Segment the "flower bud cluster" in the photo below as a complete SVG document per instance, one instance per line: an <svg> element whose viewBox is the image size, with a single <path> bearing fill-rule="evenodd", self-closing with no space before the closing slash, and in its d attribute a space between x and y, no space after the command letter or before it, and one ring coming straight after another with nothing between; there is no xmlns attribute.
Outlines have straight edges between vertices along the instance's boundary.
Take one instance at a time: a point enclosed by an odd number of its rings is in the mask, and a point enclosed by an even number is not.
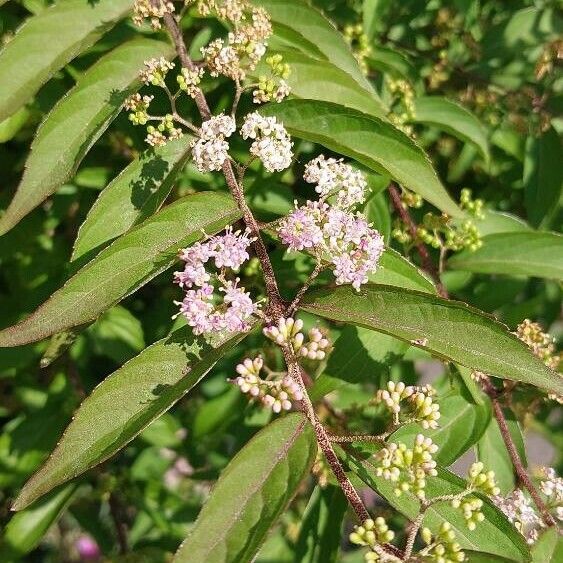
<svg viewBox="0 0 563 563"><path fill-rule="evenodd" d="M555 339L550 334L543 331L541 325L526 318L522 323L519 324L516 330L517 337L529 347L535 356L542 360L547 366L553 369L557 369L561 357L555 353Z"/></svg>
<svg viewBox="0 0 563 563"><path fill-rule="evenodd" d="M147 126L147 136L145 140L150 146L161 146L165 145L167 141L180 138L184 135L180 128L175 127L175 123L172 114L167 114L161 119L159 124L156 127L152 126Z"/></svg>
<svg viewBox="0 0 563 563"><path fill-rule="evenodd" d="M253 112L246 116L240 131L244 140L249 139L253 140L250 149L250 153L260 159L267 170L271 172L281 171L287 168L291 165L293 154L292 150L293 144L286 130L282 124L277 122L276 117L263 117L257 112Z"/></svg>
<svg viewBox="0 0 563 563"><path fill-rule="evenodd" d="M393 415L405 414L404 422L418 422L425 429L434 429L438 427L438 421L440 417L440 413L439 404L434 402L435 390L429 385L421 387L411 386L407 386L402 382L397 383L389 381L386 389L379 390L376 395L375 401L384 403Z"/></svg>
<svg viewBox="0 0 563 563"><path fill-rule="evenodd" d="M129 120L135 125L145 125L149 119L148 110L150 104L155 97L147 95L142 96L138 93L135 93L127 98L124 103L125 109L131 112L129 115Z"/></svg>
<svg viewBox="0 0 563 563"><path fill-rule="evenodd" d="M258 79L258 88L253 91L253 99L254 103L265 103L274 100L279 103L290 94L291 89L286 81L290 74L290 68L288 64L283 62L283 58L281 54L276 54L266 58L265 62L270 69L270 76L264 75L260 75Z"/></svg>
<svg viewBox="0 0 563 563"><path fill-rule="evenodd" d="M199 85L204 74L204 69L202 68L191 70L184 68L181 69L181 74L177 75L177 82L180 89L185 92L189 96L193 98L195 97L198 91Z"/></svg>
<svg viewBox="0 0 563 563"><path fill-rule="evenodd" d="M200 334L226 330L230 332L244 332L250 329L249 319L259 308L242 286L238 287L239 277L234 281L226 280L223 274L225 269L238 270L249 257L247 249L253 239L249 238L249 233L234 232L229 227L223 235L217 235L202 243L197 243L181 252L180 257L186 264L184 270L174 273L175 282L187 290L183 302L176 302L180 307L180 314L184 316L195 334ZM216 268L221 270L221 274L216 276L220 284L217 294L214 285L210 284L211 276L204 266L213 258ZM224 294L220 300L219 294Z"/></svg>
<svg viewBox="0 0 563 563"><path fill-rule="evenodd" d="M437 476L436 464L432 456L438 451L438 446L428 437L418 434L415 438L413 449L409 449L404 443L391 443L374 455L378 463L375 470L376 475L390 481L395 484L394 492L398 497L405 492L410 491L423 501L425 497L426 476Z"/></svg>
<svg viewBox="0 0 563 563"><path fill-rule="evenodd" d="M468 529L472 531L476 529L476 525L484 520L484 514L480 511L483 505L483 501L475 497L466 497L462 499L454 499L451 503L452 507L461 509L465 518Z"/></svg>
<svg viewBox="0 0 563 563"><path fill-rule="evenodd" d="M403 207L408 208L421 208L424 201L422 197L418 194L405 189L403 189L401 193L401 200Z"/></svg>
<svg viewBox="0 0 563 563"><path fill-rule="evenodd" d="M170 14L174 12L174 6L172 2L167 0L135 0L133 8L134 13L132 18L135 25L140 26L142 25L145 19L149 19L152 27L155 30L161 29L162 25L160 20L167 14Z"/></svg>
<svg viewBox="0 0 563 563"><path fill-rule="evenodd" d="M261 357L258 357L253 360L247 358L241 363L237 365L236 370L239 375L234 381L243 393L249 394L252 398L259 399L266 407L271 408L273 412L279 413L283 410L287 411L292 408L292 401L298 401L302 400L303 396L300 386L287 375L280 379L274 380L265 380L260 377L260 372L263 366L263 361Z"/></svg>
<svg viewBox="0 0 563 563"><path fill-rule="evenodd" d="M379 544L389 543L395 536L394 532L390 530L384 518L378 516L375 520L371 519L367 519L359 526L354 526L354 530L349 537L351 543L362 546L368 546L372 548ZM376 560L371 556L366 558L367 561L372 560Z"/></svg>
<svg viewBox="0 0 563 563"><path fill-rule="evenodd" d="M390 121L400 130L409 135L413 135L413 126L406 124L413 119L415 110L414 103L414 89L406 80L387 78L386 83L388 89L394 100L394 109L389 115Z"/></svg>
<svg viewBox="0 0 563 563"><path fill-rule="evenodd" d="M154 86L159 86L161 87L165 85L165 78L169 70L173 69L175 65L163 57L158 58L154 58L144 61L144 67L139 74L141 81L146 85L152 84Z"/></svg>
<svg viewBox="0 0 563 563"><path fill-rule="evenodd" d="M469 188L465 188L461 190L460 199L460 208L466 211L474 217L478 219L484 219L484 214L483 209L484 203L482 199L472 199L472 192Z"/></svg>
<svg viewBox="0 0 563 563"><path fill-rule="evenodd" d="M228 158L229 144L225 139L231 136L236 129L235 121L232 117L222 114L217 116L213 116L208 120L203 122L200 129L200 136L191 142L192 155L197 168L200 172L219 171L224 163Z"/></svg>
<svg viewBox="0 0 563 563"><path fill-rule="evenodd" d="M420 535L427 546L419 553L424 556L424 561L434 561L437 563L456 563L465 561L465 555L456 539L456 536L448 522L443 522L435 537L428 528L423 528Z"/></svg>
<svg viewBox="0 0 563 563"><path fill-rule="evenodd" d="M291 318L281 318L276 325L270 325L264 328L263 332L265 336L280 346L289 345L296 355L312 360L323 360L330 349L331 345L329 340L320 328L315 327L308 331L308 340L305 342L305 336L301 331L303 327L303 322L299 319L295 319Z"/></svg>
<svg viewBox="0 0 563 563"><path fill-rule="evenodd" d="M484 471L484 464L481 462L476 462L471 465L468 472L469 482L472 489L482 492L488 495L499 495L500 490L496 483L495 475L494 471Z"/></svg>
<svg viewBox="0 0 563 563"><path fill-rule="evenodd" d="M368 75L369 69L365 59L373 52L370 44L369 37L365 34L364 29L362 24L358 24L354 25L348 25L344 28L344 32L343 34L345 39L350 46L363 74Z"/></svg>

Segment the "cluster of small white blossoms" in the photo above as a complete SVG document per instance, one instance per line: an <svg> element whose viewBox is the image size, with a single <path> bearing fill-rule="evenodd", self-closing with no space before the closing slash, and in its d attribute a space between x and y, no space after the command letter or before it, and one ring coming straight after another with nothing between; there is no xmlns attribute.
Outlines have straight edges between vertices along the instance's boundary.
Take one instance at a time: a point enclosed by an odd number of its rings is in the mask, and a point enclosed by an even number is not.
<svg viewBox="0 0 563 563"><path fill-rule="evenodd" d="M451 527L450 522L443 522L437 534L433 535L430 529L424 527L421 532L421 537L427 546L419 553L423 561L433 561L437 563L456 563L465 561L465 553L461 550L461 546L456 540L456 536Z"/></svg>
<svg viewBox="0 0 563 563"><path fill-rule="evenodd" d="M438 450L438 446L428 437L418 434L415 438L412 450L403 443L390 443L384 448L378 452L374 456L378 464L375 469L376 475L392 482L395 486L394 493L398 496L408 491L412 491L419 499L425 500L426 476L437 476L436 465L433 456Z"/></svg>
<svg viewBox="0 0 563 563"><path fill-rule="evenodd" d="M545 528L545 524L524 492L520 489L516 489L506 496L493 495L492 500L502 511L524 537L529 544L535 543L539 537L540 532ZM553 468L541 468L540 472L541 476L539 484L540 491L545 496L544 500L548 509L559 521L563 521L563 478L559 477Z"/></svg>
<svg viewBox="0 0 563 563"><path fill-rule="evenodd" d="M266 117L262 116L257 112L253 112L246 116L240 131L243 139L249 139L253 140L250 149L250 153L260 159L267 170L271 172L282 171L290 166L293 157L292 148L293 144L286 130L282 124L277 122L276 117Z"/></svg>
<svg viewBox="0 0 563 563"><path fill-rule="evenodd" d="M404 415L403 423L412 422L418 422L425 429L437 429L440 416L439 404L434 402L433 398L437 392L429 385L419 387L415 386L407 386L402 382L396 383L390 380L387 385L387 389L379 390L376 395L375 401L384 403L389 410L398 421L400 414Z"/></svg>
<svg viewBox="0 0 563 563"><path fill-rule="evenodd" d="M283 410L287 411L292 408L292 401L298 401L302 400L303 396L300 386L287 375L281 378L273 380L260 378L260 373L263 367L263 360L260 356L252 360L248 357L241 363L237 365L236 370L239 376L233 381L240 389L244 393L249 395L253 398L261 401L263 405L269 408L275 413L279 413Z"/></svg>
<svg viewBox="0 0 563 563"><path fill-rule="evenodd" d="M187 290L183 302L176 302L180 307L180 314L184 316L196 335L215 331L244 332L250 329L250 318L257 311L258 307L244 287L238 287L239 277L232 281L225 278L226 269L237 270L250 258L247 249L252 241L248 232L234 232L229 227L224 234L211 237L206 242L198 243L181 251L180 258L186 263L184 270L174 273L175 282ZM221 271L215 277L221 283L217 293L211 281L211 275L204 267L212 258L216 268ZM224 294L221 299L219 294Z"/></svg>
<svg viewBox="0 0 563 563"><path fill-rule="evenodd" d="M161 29L162 25L160 20L167 14L172 14L175 10L174 4L170 1L166 0L135 0L133 7L133 21L135 25L140 26L142 25L145 19L150 20L151 27L156 30Z"/></svg>
<svg viewBox="0 0 563 563"><path fill-rule="evenodd" d="M200 172L219 171L224 163L229 157L228 153L229 145L226 139L232 135L236 129L236 125L233 118L223 114L211 117L209 120L203 122L200 129L199 137L191 142L192 154L197 168Z"/></svg>
<svg viewBox="0 0 563 563"><path fill-rule="evenodd" d="M280 318L277 324L270 325L264 328L263 332L265 336L280 346L289 345L295 355L312 360L322 361L331 348L331 344L325 333L317 327L311 328L308 332L308 340L306 341L303 333L301 332L303 328L303 321L299 319L295 319L291 318Z"/></svg>
<svg viewBox="0 0 563 563"><path fill-rule="evenodd" d="M305 205L296 208L280 222L278 233L283 243L292 251L309 251L314 253L319 261L325 260L331 262L337 285L350 283L358 292L361 285L368 281L368 274L376 271L379 259L384 249L383 239L379 232L370 226L364 216L351 210L353 206L365 201L367 184L363 175L340 161L328 159L321 155L306 166L304 178L309 182L318 184L315 189L320 195L319 201L307 201ZM326 200L335 195L335 201L331 204Z"/></svg>
<svg viewBox="0 0 563 563"><path fill-rule="evenodd" d="M144 68L139 72L139 76L142 82L146 85L163 86L165 83L165 78L169 70L172 70L175 66L174 64L163 57L158 58L154 58L144 61Z"/></svg>

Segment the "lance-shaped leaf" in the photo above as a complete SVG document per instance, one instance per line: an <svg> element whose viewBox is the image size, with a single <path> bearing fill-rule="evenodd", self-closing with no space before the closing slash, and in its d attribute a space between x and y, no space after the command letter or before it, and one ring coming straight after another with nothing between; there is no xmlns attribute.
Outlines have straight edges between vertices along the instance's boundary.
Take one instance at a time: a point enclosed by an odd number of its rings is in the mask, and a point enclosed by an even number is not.
<svg viewBox="0 0 563 563"><path fill-rule="evenodd" d="M485 518L473 532L468 529L462 511L452 507L449 502L439 502L427 509L423 523L435 533L444 521L449 522L456 535L456 540L464 548L505 557L520 562L529 561L529 552L525 539L509 522L503 513L486 496L477 494L483 501L482 511ZM361 480L380 494L394 507L413 521L418 514L420 506L417 498L410 491L398 497L394 494L395 484L375 475L377 463L372 454L379 446L360 447L351 446L344 449L339 449L350 468ZM438 465L436 477L427 477L425 492L428 499L444 495L457 494L466 489L466 481ZM406 445L412 447L412 442Z"/></svg>
<svg viewBox="0 0 563 563"><path fill-rule="evenodd" d="M156 212L170 192L177 173L189 157L189 141L183 138L167 142L165 146L147 150L133 161L115 178L105 187L92 207L80 229L74 245L72 260L75 261L91 255L114 239L128 231L131 227Z"/></svg>
<svg viewBox="0 0 563 563"><path fill-rule="evenodd" d="M309 500L303 519L298 539L296 545L294 563L336 563L340 549L342 524L348 508L348 502L340 487L330 485L324 489L317 485Z"/></svg>
<svg viewBox="0 0 563 563"><path fill-rule="evenodd" d="M198 383L201 379L226 352L243 338L244 334L215 336L214 338L195 337L188 327L175 330L170 336L150 346L100 383L81 405L57 446L47 461L24 486L13 506L13 510L20 510L56 486L77 476L115 454Z"/></svg>
<svg viewBox="0 0 563 563"><path fill-rule="evenodd" d="M540 538L536 542L531 550L532 554L532 563L557 563L563 560L563 539L557 528L550 528L541 534Z"/></svg>
<svg viewBox="0 0 563 563"><path fill-rule="evenodd" d="M32 98L41 86L57 71L91 45L104 33L131 10L131 0L100 0L96 2L89 2L85 0L64 0L46 9L36 16L31 17L20 27L15 36L0 52L0 121L4 120Z"/></svg>
<svg viewBox="0 0 563 563"><path fill-rule="evenodd" d="M210 235L239 219L241 215L230 195L219 193L201 192L181 199L162 210L118 239L80 270L31 315L19 323L0 332L0 347L16 346L45 338L55 333L93 321L103 312L140 287L173 264L180 248L192 244L204 236L203 231Z"/></svg>
<svg viewBox="0 0 563 563"><path fill-rule="evenodd" d="M82 159L120 111L125 98L135 91L140 84L138 74L144 60L154 57L167 56L173 52L168 43L146 39L136 39L118 47L104 56L84 73L66 96L59 101L40 126L31 147L31 151L26 163L23 177L14 197L5 213L0 219L0 235L13 227L28 213L73 176Z"/></svg>
<svg viewBox="0 0 563 563"><path fill-rule="evenodd" d="M278 44L295 48L315 58L329 61L349 74L359 83L369 90L372 90L372 86L363 74L350 48L339 31L324 15L311 5L301 0L257 0L256 3L264 7L270 15L273 24L274 34L270 43L273 48L277 48Z"/></svg>
<svg viewBox="0 0 563 563"><path fill-rule="evenodd" d="M38 544L51 525L55 523L72 498L78 487L74 484L69 484L53 492L34 505L13 516L5 528L0 544L0 556L3 561L11 561L22 557L33 550Z"/></svg>
<svg viewBox="0 0 563 563"><path fill-rule="evenodd" d="M347 322L389 334L421 348L442 359L453 361L467 367L512 380L525 382L556 393L563 393L563 379L530 352L529 348L508 331L507 327L490 316L463 303L440 298L429 294L385 285L367 284L358 293L350 286L312 291L305 295L301 306L303 310L337 321Z"/></svg>
<svg viewBox="0 0 563 563"><path fill-rule="evenodd" d="M292 72L286 80L290 87L292 96L297 98L332 102L361 111L370 115L384 119L388 111L381 100L374 91L357 82L352 76L328 61L316 60L304 54L288 50L279 52L290 66ZM261 74L260 68L256 71L257 75Z"/></svg>
<svg viewBox="0 0 563 563"><path fill-rule="evenodd" d="M483 245L477 250L473 252L466 250L448 259L448 266L453 269L479 273L514 275L519 275L549 278L559 280L563 280L563 236L552 232L531 232L515 232L494 234L483 237Z"/></svg>
<svg viewBox="0 0 563 563"><path fill-rule="evenodd" d="M263 429L248 442L231 461L219 478L188 536L175 555L174 563L200 561L234 561L241 563L253 561L269 530L293 497L302 480L308 473L316 455L317 445L313 429L302 414L294 413L278 419Z"/></svg>
<svg viewBox="0 0 563 563"><path fill-rule="evenodd" d="M463 215L441 183L424 151L406 135L387 122L361 112L332 103L307 100L288 100L278 104L272 104L260 110L264 114L274 116L280 120L292 135L321 144L329 149L354 159L376 172L389 175L405 187L416 192L443 211L453 216Z"/></svg>
<svg viewBox="0 0 563 563"><path fill-rule="evenodd" d="M485 159L489 160L489 149L486 129L475 115L462 106L446 98L435 96L426 96L415 99L412 122L432 125L464 141L474 144Z"/></svg>
<svg viewBox="0 0 563 563"><path fill-rule="evenodd" d="M369 274L369 278L370 282L407 288L434 294L436 293L435 286L425 273L420 270L413 264L399 253L387 247L380 260L376 274Z"/></svg>

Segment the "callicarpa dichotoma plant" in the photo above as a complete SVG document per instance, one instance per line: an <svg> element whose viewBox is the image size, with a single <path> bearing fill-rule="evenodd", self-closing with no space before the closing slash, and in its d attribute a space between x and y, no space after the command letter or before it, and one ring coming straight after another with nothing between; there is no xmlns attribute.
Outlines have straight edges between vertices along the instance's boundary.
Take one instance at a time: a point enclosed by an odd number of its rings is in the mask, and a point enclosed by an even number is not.
<svg viewBox="0 0 563 563"><path fill-rule="evenodd" d="M345 562L554 562L562 560L563 487L560 431L563 388L557 345L563 273L563 238L556 232L561 218L561 20L557 1L437 1L432 2L261 0L77 0L0 2L0 162L5 186L0 195L0 303L3 313L0 334L0 453L1 561Z"/></svg>

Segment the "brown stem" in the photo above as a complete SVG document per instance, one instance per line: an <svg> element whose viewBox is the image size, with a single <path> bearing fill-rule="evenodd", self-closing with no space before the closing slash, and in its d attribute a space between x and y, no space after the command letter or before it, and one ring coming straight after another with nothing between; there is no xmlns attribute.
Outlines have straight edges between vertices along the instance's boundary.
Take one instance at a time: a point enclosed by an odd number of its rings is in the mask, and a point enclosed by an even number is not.
<svg viewBox="0 0 563 563"><path fill-rule="evenodd" d="M392 204L395 209L407 227L412 239L415 243L416 248L421 260L423 270L427 272L433 280L440 296L448 299L448 294L440 279L439 273L435 266L425 245L422 241L418 240L417 233L417 227L408 210L404 207L398 190L395 184L391 183L388 188Z"/></svg>
<svg viewBox="0 0 563 563"><path fill-rule="evenodd" d="M414 521L412 521L410 527L408 531L407 540L404 553L404 558L406 562L411 557L416 537L420 528L422 524L425 513L425 510L420 512Z"/></svg>
<svg viewBox="0 0 563 563"><path fill-rule="evenodd" d="M115 493L111 492L109 496L108 505L109 503L110 512L115 528L119 545L120 553L124 554L128 552L128 543L127 532L128 534L127 526L125 522L121 504Z"/></svg>
<svg viewBox="0 0 563 563"><path fill-rule="evenodd" d="M481 384L484 390L490 398L493 408L493 413L497 422L504 442L508 452L519 483L527 489L541 515L545 524L549 527L558 525L533 484L525 468L519 455L506 421L498 396L498 392L488 378L483 378Z"/></svg>
<svg viewBox="0 0 563 563"><path fill-rule="evenodd" d="M298 306L302 298L306 292L310 287L312 283L320 273L323 267L320 260L318 260L313 271L311 273L306 281L300 289L294 298L289 307L287 311L288 316L291 316Z"/></svg>
<svg viewBox="0 0 563 563"><path fill-rule="evenodd" d="M351 443L361 441L366 442L370 442L383 443L388 435L387 433L380 435L342 435L344 436L337 435L329 435L331 442L340 443Z"/></svg>

